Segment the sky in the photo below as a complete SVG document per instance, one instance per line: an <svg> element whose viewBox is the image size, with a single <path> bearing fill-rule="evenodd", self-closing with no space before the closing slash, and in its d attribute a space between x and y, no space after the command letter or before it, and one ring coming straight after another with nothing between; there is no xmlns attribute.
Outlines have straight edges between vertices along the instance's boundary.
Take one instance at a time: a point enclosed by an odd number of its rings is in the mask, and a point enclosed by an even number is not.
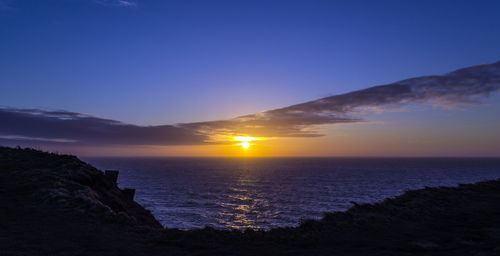
<svg viewBox="0 0 500 256"><path fill-rule="evenodd" d="M500 1L158 1L136 0L0 0L0 144L30 146L82 155L263 156L500 156L498 75L500 56ZM484 64L490 64L457 75L447 76L450 71ZM238 136L251 138L249 149L242 149ZM396 82L415 77L417 82L400 84ZM430 82L425 76L441 75Z"/></svg>

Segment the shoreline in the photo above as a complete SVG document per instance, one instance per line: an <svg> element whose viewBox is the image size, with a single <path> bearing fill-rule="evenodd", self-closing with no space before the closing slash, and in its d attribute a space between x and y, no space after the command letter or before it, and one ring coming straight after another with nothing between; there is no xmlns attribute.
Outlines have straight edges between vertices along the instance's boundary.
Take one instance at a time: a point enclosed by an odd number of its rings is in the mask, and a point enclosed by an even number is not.
<svg viewBox="0 0 500 256"><path fill-rule="evenodd" d="M52 154L30 149L16 149L0 147L0 182L1 202L5 209L1 211L0 234L0 250L6 255L163 255L167 254L180 255L253 255L257 254L272 255L437 255L500 255L500 179L450 187L438 187L407 191L401 195L373 204L356 204L346 211L327 213L321 220L303 220L299 226L276 228L267 231L257 230L238 231L209 228L189 230L164 229L150 212L132 200L100 171L73 156ZM44 234L47 238L40 238L40 234Z"/></svg>

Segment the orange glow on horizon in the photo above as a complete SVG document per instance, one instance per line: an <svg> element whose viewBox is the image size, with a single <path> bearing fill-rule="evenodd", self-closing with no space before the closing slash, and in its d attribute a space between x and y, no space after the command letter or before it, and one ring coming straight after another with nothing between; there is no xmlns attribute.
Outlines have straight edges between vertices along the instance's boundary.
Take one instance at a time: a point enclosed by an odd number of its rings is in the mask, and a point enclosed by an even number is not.
<svg viewBox="0 0 500 256"><path fill-rule="evenodd" d="M252 137L237 136L233 138L234 141L238 141L241 142L241 143L236 144L241 146L246 150L247 148L248 150L251 145L256 145L254 144L249 143L252 141L260 140L259 139Z"/></svg>

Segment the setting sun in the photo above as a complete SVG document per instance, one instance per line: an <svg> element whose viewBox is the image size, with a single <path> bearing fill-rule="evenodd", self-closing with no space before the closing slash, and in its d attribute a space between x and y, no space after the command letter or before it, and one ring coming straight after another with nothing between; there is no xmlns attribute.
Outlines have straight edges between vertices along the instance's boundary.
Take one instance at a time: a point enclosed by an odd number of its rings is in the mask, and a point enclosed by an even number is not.
<svg viewBox="0 0 500 256"><path fill-rule="evenodd" d="M248 149L251 145L255 145L254 144L250 144L251 141L255 141L259 139L252 137L250 137L238 136L233 138L234 141L238 141L242 143L240 143L236 144L241 146L245 149Z"/></svg>
<svg viewBox="0 0 500 256"><path fill-rule="evenodd" d="M245 142L240 143L240 144L244 149L248 149L250 147L250 143L245 141Z"/></svg>

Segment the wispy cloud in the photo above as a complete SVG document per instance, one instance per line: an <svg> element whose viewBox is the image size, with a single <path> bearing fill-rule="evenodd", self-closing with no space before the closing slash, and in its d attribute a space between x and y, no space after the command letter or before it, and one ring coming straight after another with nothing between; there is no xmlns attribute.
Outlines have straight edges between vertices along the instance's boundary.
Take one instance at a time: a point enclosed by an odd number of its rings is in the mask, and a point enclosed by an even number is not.
<svg viewBox="0 0 500 256"><path fill-rule="evenodd" d="M0 135L0 139L9 140L31 141L51 142L60 143L73 143L78 142L75 140L60 138L49 138L29 137L25 136L7 135Z"/></svg>
<svg viewBox="0 0 500 256"><path fill-rule="evenodd" d="M500 62L491 64L475 66L458 70L441 76L425 76L404 80L389 84L371 87L366 89L319 99L286 107L238 117L232 119L159 126L138 126L75 112L26 109L0 108L0 140L9 140L44 141L54 143L67 143L91 145L189 145L222 142L232 136L250 135L256 137L315 137L323 135L317 128L323 125L330 125L344 123L364 122L363 116L371 113L397 109L410 103L438 105L449 108L458 105L478 104L481 99L500 89Z"/></svg>
<svg viewBox="0 0 500 256"><path fill-rule="evenodd" d="M139 126L122 123L114 120L100 118L80 113L61 111L47 111L36 109L22 109L4 108L0 110L0 139L7 140L34 140L52 142L71 143L85 145L178 145L201 144L208 139L207 137L187 129L171 125L151 126Z"/></svg>
<svg viewBox="0 0 500 256"><path fill-rule="evenodd" d="M137 5L137 1L133 0L86 0L94 3L105 6L118 7L136 7ZM16 10L13 6L13 2L16 0L0 0L0 11L7 11Z"/></svg>
<svg viewBox="0 0 500 256"><path fill-rule="evenodd" d="M278 137L310 137L323 135L313 128L323 125L364 121L359 117L371 112L381 112L403 106L408 103L424 103L446 107L457 105L463 105L478 104L479 100L500 89L500 62L491 64L480 65L462 69L440 76L425 76L404 80L389 84L372 87L366 89L319 99L283 108L266 111L260 113L242 116L227 120L183 124L182 127L193 129L213 137L221 134L228 136L245 134L253 136Z"/></svg>
<svg viewBox="0 0 500 256"><path fill-rule="evenodd" d="M137 6L137 2L128 0L93 0L97 3L103 5L110 6L129 7L133 7Z"/></svg>

